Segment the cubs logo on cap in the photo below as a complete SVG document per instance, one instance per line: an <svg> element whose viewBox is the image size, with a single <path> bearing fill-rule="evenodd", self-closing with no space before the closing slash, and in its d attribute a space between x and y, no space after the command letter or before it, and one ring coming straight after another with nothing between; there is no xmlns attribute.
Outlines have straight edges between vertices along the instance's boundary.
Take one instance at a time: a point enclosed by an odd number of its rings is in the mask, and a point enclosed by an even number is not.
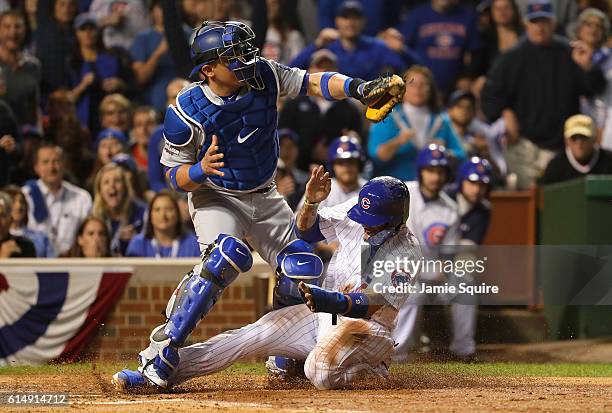
<svg viewBox="0 0 612 413"><path fill-rule="evenodd" d="M370 199L366 197L363 197L361 201L361 207L365 210L369 209L370 207Z"/></svg>

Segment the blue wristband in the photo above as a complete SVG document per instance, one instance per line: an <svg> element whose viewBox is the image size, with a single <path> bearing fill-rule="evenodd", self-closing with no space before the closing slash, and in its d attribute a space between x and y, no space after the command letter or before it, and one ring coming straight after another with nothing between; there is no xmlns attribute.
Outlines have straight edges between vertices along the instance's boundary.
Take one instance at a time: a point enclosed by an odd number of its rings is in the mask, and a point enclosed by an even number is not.
<svg viewBox="0 0 612 413"><path fill-rule="evenodd" d="M343 87L345 93L347 97L352 97L350 91L350 84L353 80L353 78L349 77L345 80Z"/></svg>
<svg viewBox="0 0 612 413"><path fill-rule="evenodd" d="M365 318L368 312L369 307L369 303L368 296L364 293L358 293L355 292L347 294L349 303L349 308L344 313L340 314L347 317L356 318Z"/></svg>
<svg viewBox="0 0 612 413"><path fill-rule="evenodd" d="M177 167L169 168L170 169L169 176L170 183L173 189L178 192L185 192L179 185L176 179L176 176L180 167L181 166L175 166Z"/></svg>
<svg viewBox="0 0 612 413"><path fill-rule="evenodd" d="M303 80L299 93L299 95L307 95L308 91L309 81L309 75L307 72L304 76Z"/></svg>
<svg viewBox="0 0 612 413"><path fill-rule="evenodd" d="M335 72L325 72L322 76L320 86L322 94L325 99L329 101L335 101L336 99L330 94L329 87L329 80L335 75L339 73Z"/></svg>
<svg viewBox="0 0 612 413"><path fill-rule="evenodd" d="M190 180L196 183L202 183L206 180L207 176L204 171L200 162L198 162L190 167L189 170L189 176Z"/></svg>

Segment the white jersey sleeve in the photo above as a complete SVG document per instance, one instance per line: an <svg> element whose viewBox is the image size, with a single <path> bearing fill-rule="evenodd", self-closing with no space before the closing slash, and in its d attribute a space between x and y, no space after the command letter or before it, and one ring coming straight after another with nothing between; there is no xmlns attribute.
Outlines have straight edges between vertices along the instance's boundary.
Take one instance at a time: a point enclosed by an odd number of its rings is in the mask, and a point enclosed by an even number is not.
<svg viewBox="0 0 612 413"><path fill-rule="evenodd" d="M341 204L331 207L325 207L318 211L319 219L319 229L328 243L337 240L338 233L337 232L338 227L345 221L348 210L356 204L358 198L353 198Z"/></svg>
<svg viewBox="0 0 612 413"><path fill-rule="evenodd" d="M275 72L279 82L279 96L281 97L286 96L292 98L296 97L300 91L307 71L297 68L292 68L274 61L262 58L262 60L268 63Z"/></svg>

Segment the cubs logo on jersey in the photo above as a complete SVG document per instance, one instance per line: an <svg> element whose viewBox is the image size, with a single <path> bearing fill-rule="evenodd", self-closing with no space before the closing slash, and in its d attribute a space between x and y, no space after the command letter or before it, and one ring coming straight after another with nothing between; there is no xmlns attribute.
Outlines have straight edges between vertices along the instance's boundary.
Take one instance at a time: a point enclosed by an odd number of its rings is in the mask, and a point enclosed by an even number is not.
<svg viewBox="0 0 612 413"><path fill-rule="evenodd" d="M447 224L440 222L434 222L425 228L423 232L423 238L425 242L428 247L438 247L444 238L449 227Z"/></svg>

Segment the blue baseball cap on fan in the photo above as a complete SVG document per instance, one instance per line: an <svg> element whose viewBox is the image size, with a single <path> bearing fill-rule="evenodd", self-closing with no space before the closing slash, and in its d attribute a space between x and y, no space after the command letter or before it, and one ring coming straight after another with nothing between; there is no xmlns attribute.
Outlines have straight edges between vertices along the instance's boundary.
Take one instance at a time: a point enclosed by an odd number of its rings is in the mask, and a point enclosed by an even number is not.
<svg viewBox="0 0 612 413"><path fill-rule="evenodd" d="M556 17L553 11L553 7L551 2L547 0L530 0L527 5L526 16L527 20L533 20L538 18L542 18L555 19Z"/></svg>

